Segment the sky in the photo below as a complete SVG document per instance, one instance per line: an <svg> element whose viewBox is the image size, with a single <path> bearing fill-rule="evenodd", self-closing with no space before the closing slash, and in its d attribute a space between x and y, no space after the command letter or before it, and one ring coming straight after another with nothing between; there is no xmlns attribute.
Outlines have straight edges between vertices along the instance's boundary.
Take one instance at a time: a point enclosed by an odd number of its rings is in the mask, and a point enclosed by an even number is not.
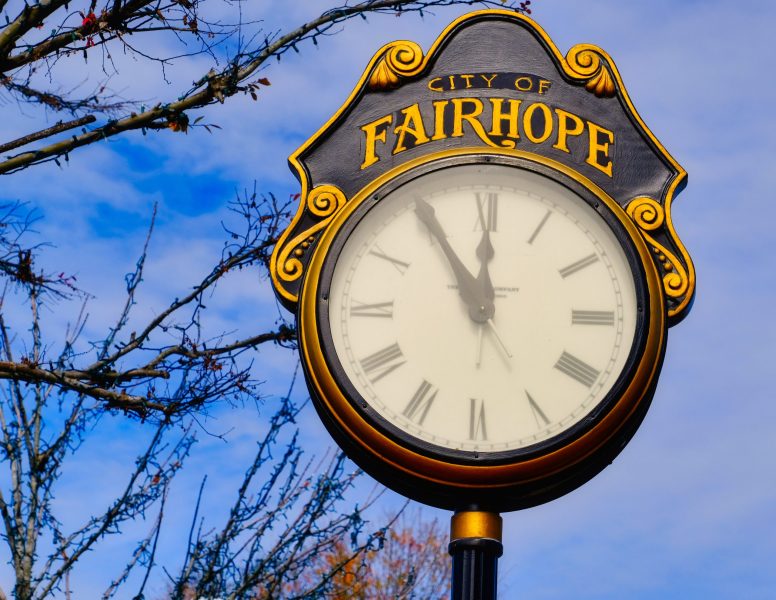
<svg viewBox="0 0 776 600"><path fill-rule="evenodd" d="M776 5L766 0L726 1L535 0L533 16L564 53L576 43L594 43L611 55L643 120L689 174L689 184L673 204L673 224L697 266L697 300L687 319L669 331L667 355L652 406L638 433L614 463L580 489L546 505L504 515L504 554L500 561L500 599L763 599L776 597L776 434L776 405L771 387L776 326L772 309L776 294L775 245L776 125L771 113L776 88L769 68ZM426 48L462 9L451 9L421 18L384 16L350 22L337 34L286 56L262 72L273 84L261 90L258 103L242 97L200 113L221 130L149 135L131 134L77 151L63 169L49 163L0 180L0 200L22 200L41 212L36 234L52 243L42 260L77 273L81 286L93 294L87 333L97 336L115 316L123 291L123 278L139 255L155 201L160 212L139 304L140 314L153 314L203 274L220 254L227 203L246 187L273 192L285 198L299 190L286 158L341 106L374 52L390 40L413 39ZM251 451L267 409L218 411L206 426L227 434L228 443L205 436L173 494L173 530L189 519L191 497L203 472L209 473L208 506L215 518ZM85 493L110 496L111 470L120 471L141 433L132 426L109 421L78 454L61 485L60 507L78 506ZM273 323L279 312L267 282L245 271L221 287L208 324L214 329L249 332ZM119 58L121 77L111 82L125 97L166 98L208 69L203 58L181 63L164 82L157 67ZM95 597L104 587L104 568L133 546L128 540L114 540L88 559L76 582L79 598ZM268 30L283 29L323 11L326 1L288 3L276 0L251 5ZM295 361L291 355L261 349L255 359L256 376L266 381L267 394L281 394ZM34 110L3 101L0 111L4 139L31 131L42 116ZM314 453L323 454L330 442L311 409L302 418L303 443ZM57 306L46 319L54 332L75 317L73 306ZM83 84L83 72L62 70L63 86ZM98 467L107 477L96 490L88 478ZM386 511L401 503L391 491L383 497ZM0 564L0 585L8 590L10 571ZM425 515L447 521L449 513L428 509Z"/></svg>

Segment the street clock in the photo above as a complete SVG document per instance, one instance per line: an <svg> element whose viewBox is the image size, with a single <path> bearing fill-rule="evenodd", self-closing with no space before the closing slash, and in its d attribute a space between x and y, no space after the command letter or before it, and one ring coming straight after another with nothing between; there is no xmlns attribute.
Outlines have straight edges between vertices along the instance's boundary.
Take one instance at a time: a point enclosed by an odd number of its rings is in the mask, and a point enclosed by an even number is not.
<svg viewBox="0 0 776 600"><path fill-rule="evenodd" d="M671 202L687 175L641 121L609 56L592 45L575 46L564 57L536 22L514 12L491 10L464 15L449 26L425 55L414 42L395 42L378 51L342 109L289 159L303 186L298 212L277 244L270 269L278 298L297 315L301 359L314 403L328 431L353 460L379 481L415 500L453 510L511 511L552 500L589 480L616 457L638 428L652 399L665 350L667 328L688 313L694 290L694 266L671 225Z"/></svg>

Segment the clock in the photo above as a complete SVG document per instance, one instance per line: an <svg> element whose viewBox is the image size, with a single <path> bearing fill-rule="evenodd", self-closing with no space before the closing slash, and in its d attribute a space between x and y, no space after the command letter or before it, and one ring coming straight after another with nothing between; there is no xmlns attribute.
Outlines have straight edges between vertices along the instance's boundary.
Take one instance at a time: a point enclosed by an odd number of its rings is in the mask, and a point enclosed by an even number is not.
<svg viewBox="0 0 776 600"><path fill-rule="evenodd" d="M567 168L532 154L447 151L410 162L374 181L343 207L320 238L305 275L298 319L303 363L317 409L330 432L354 460L377 479L425 503L458 510L474 507L500 511L535 505L565 494L593 476L616 456L635 431L649 405L664 349L664 317L658 278L644 242L625 211L594 184Z"/></svg>

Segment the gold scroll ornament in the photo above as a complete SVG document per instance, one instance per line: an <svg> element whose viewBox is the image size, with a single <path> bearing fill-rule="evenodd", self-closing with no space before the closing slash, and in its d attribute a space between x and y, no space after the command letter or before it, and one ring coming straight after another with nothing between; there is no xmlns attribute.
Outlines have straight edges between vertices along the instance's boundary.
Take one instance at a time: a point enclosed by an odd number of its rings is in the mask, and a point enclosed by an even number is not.
<svg viewBox="0 0 776 600"><path fill-rule="evenodd" d="M629 203L626 210L629 215L640 230L642 235L652 250L663 273L662 281L665 294L670 298L676 300L686 297L691 288L692 282L690 277L681 260L666 247L658 242L650 233L663 228L666 223L666 212L662 205L652 198L646 197L637 197ZM683 301L679 306L668 310L669 316L675 316L684 305ZM672 240L677 238L672 235L668 235Z"/></svg>
<svg viewBox="0 0 776 600"><path fill-rule="evenodd" d="M404 79L411 78L419 74L425 64L421 47L416 43L409 41L396 41L387 45L383 50L383 55L375 67L368 83L368 89L375 91L381 91L393 89L399 87Z"/></svg>
<svg viewBox="0 0 776 600"><path fill-rule="evenodd" d="M297 215L294 221L277 243L282 249L278 256L277 263L273 269L273 278L276 274L276 284L277 288L287 292L281 282L294 282L302 276L304 269L301 259L314 242L318 233L324 229L347 200L343 192L337 187L333 185L321 185L312 189L307 196L305 204L305 212L313 216L317 221L314 225L299 233L290 240L285 239L287 235L295 229L295 225L299 222L301 210ZM295 300L295 296L289 295Z"/></svg>
<svg viewBox="0 0 776 600"><path fill-rule="evenodd" d="M577 78L586 81L585 88L598 97L605 98L614 97L616 89L613 76L605 62L605 58L597 47L587 44L580 44L571 48L567 54L565 61L569 71Z"/></svg>

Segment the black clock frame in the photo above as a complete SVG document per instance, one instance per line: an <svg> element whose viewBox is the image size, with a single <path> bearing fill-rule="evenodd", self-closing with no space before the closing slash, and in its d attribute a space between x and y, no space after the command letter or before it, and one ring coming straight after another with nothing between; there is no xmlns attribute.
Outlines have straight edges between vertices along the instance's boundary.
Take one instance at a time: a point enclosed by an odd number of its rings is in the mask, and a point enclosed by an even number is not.
<svg viewBox="0 0 776 600"><path fill-rule="evenodd" d="M415 454L447 464L473 468L513 465L549 456L588 435L615 409L637 372L645 368L643 359L652 318L660 320L659 329L664 332L662 312L652 305L643 256L635 247L633 237L626 232L622 216L618 217L587 184L543 161L517 156L476 152L430 157L424 162L389 178L363 198L336 232L325 254L315 290L305 290L315 297L316 329L326 367L343 396L359 417L388 439ZM522 449L494 452L479 452L449 449L415 438L386 420L369 406L347 377L335 351L329 325L329 291L335 266L345 241L360 221L384 196L420 176L432 172L469 164L504 165L537 173L566 187L593 208L614 234L622 246L633 274L637 300L637 320L634 340L625 366L607 395L583 420L553 437ZM580 457L567 467L529 480L496 485L464 485L436 480L427 473L414 474L411 467L397 469L382 458L380 451L364 452L364 440L356 439L330 407L330 400L318 391L315 374L306 360L302 361L315 407L327 429L352 460L377 480L410 497L438 507L456 510L473 509L502 511L528 507L552 500L585 483L612 461L632 437L646 413L653 394L665 346L661 339L660 348L654 359L654 372L636 407L610 437L598 444L590 454ZM305 324L300 304L299 324Z"/></svg>

